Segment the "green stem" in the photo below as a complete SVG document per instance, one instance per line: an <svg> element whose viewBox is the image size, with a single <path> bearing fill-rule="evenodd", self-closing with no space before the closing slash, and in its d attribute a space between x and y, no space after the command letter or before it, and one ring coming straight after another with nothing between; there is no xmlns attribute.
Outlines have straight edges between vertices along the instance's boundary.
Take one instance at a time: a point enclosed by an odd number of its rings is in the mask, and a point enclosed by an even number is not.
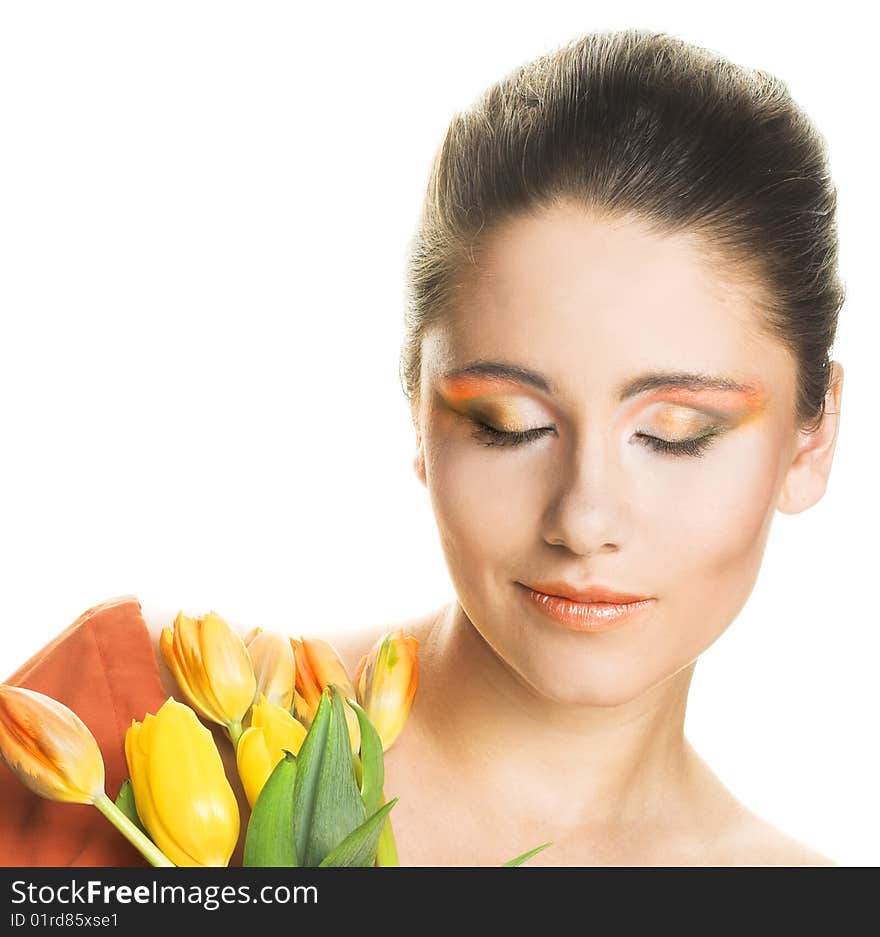
<svg viewBox="0 0 880 937"><path fill-rule="evenodd" d="M238 743L244 730L241 721L234 721L226 724L227 731L232 742L234 750L237 750Z"/></svg>
<svg viewBox="0 0 880 937"><path fill-rule="evenodd" d="M399 860L395 840L389 815L386 820L379 838L377 850L376 866L391 867L399 867ZM363 771L362 761L358 755L354 754L353 759L356 780L359 790L362 785ZM376 809L380 808L387 802L383 791Z"/></svg>
<svg viewBox="0 0 880 937"><path fill-rule="evenodd" d="M142 831L103 793L94 801L94 805L139 851L154 867L173 867L174 865Z"/></svg>
<svg viewBox="0 0 880 937"><path fill-rule="evenodd" d="M389 815L386 820L379 838L377 850L376 866L389 867L397 867L400 865L394 836ZM380 807L386 803L386 799L383 790L378 806Z"/></svg>

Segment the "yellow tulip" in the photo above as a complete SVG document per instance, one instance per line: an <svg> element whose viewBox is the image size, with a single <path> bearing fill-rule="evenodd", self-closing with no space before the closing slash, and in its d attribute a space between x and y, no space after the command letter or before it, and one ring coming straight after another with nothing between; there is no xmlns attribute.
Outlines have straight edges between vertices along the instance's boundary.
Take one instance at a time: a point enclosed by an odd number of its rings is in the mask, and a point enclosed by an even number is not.
<svg viewBox="0 0 880 937"><path fill-rule="evenodd" d="M357 698L382 740L383 751L387 751L399 735L408 716L418 685L418 649L419 643L415 637L404 637L402 629L397 629L378 639L368 653L361 658L356 674Z"/></svg>
<svg viewBox="0 0 880 937"><path fill-rule="evenodd" d="M341 659L331 644L321 639L291 638L296 664L296 695L294 703L294 713L310 725L317 711L323 691L332 684L336 685L344 697L355 698L354 686ZM360 729L356 714L346 703L344 709L353 753L357 754L360 744Z"/></svg>
<svg viewBox="0 0 880 937"><path fill-rule="evenodd" d="M190 705L207 720L226 726L235 744L241 732L241 722L256 697L256 681L252 663L242 638L214 611L210 611L206 616L191 618L179 612L171 628L163 628L160 640L161 652Z"/></svg>
<svg viewBox="0 0 880 937"><path fill-rule="evenodd" d="M224 772L224 767L212 735L188 706L169 698L154 715L147 714L142 724L133 720L125 736L125 750L137 812L143 824L158 847L178 866L227 866L236 845L241 825L236 798Z"/></svg>
<svg viewBox="0 0 880 937"><path fill-rule="evenodd" d="M291 715L288 710L271 702L263 694L251 710L251 726L242 733L236 752L237 766L249 803L253 807L259 794L278 762L283 758L285 750L297 755L306 736L306 728Z"/></svg>
<svg viewBox="0 0 880 937"><path fill-rule="evenodd" d="M26 688L4 685L0 687L0 755L25 786L44 798L62 802L92 804L104 794L105 774L103 760L97 742L89 729L75 713L58 701L41 693Z"/></svg>
<svg viewBox="0 0 880 937"><path fill-rule="evenodd" d="M295 660L292 646L287 638L278 632L266 632L257 627L245 637L245 642L253 667L256 680L256 696L265 695L269 701L288 711L292 707L295 682Z"/></svg>

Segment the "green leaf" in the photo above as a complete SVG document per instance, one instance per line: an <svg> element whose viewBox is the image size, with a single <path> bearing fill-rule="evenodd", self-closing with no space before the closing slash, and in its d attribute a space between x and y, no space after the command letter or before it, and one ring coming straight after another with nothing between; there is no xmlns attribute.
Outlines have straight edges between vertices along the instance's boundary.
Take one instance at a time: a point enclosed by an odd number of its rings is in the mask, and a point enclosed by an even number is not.
<svg viewBox="0 0 880 937"><path fill-rule="evenodd" d="M510 867L519 866L528 859L554 843L550 841L535 848L511 860L502 864L502 867Z"/></svg>
<svg viewBox="0 0 880 937"><path fill-rule="evenodd" d="M130 779L126 779L121 786L114 803L123 813L126 817L130 820L144 833L149 836L138 815L135 802L133 788Z"/></svg>
<svg viewBox="0 0 880 937"><path fill-rule="evenodd" d="M244 850L243 867L297 867L297 858L294 827L294 788L297 772L297 758L286 750L284 756L276 765L259 794L249 819Z"/></svg>
<svg viewBox="0 0 880 937"><path fill-rule="evenodd" d="M323 694L313 722L299 752L294 798L296 848L302 867L314 867L365 820L366 810L355 780L351 743L341 693L332 685Z"/></svg>
<svg viewBox="0 0 880 937"><path fill-rule="evenodd" d="M363 823L368 815L356 782L351 742L342 695L336 686L331 686L332 704L332 714L324 758L321 768L316 809L312 830L314 849L311 857L316 865L334 848Z"/></svg>
<svg viewBox="0 0 880 937"><path fill-rule="evenodd" d="M376 867L399 867L400 863L395 838L392 827L390 817L387 818L379 837L376 854ZM385 802L383 793L381 804Z"/></svg>
<svg viewBox="0 0 880 937"><path fill-rule="evenodd" d="M349 835L320 862L320 867L371 867L375 865L378 840L389 812L399 799L397 797L385 804Z"/></svg>
<svg viewBox="0 0 880 937"><path fill-rule="evenodd" d="M381 738L365 712L355 700L348 698L347 701L357 715L361 737L361 781L360 792L368 817L378 808L381 799L384 782L384 762Z"/></svg>
<svg viewBox="0 0 880 937"><path fill-rule="evenodd" d="M320 767L328 734L331 711L330 701L325 691L322 696L312 721L297 757L297 775L295 781L294 794L295 843L297 856L301 858L303 865L308 865L306 858L306 845L311 833L317 795Z"/></svg>

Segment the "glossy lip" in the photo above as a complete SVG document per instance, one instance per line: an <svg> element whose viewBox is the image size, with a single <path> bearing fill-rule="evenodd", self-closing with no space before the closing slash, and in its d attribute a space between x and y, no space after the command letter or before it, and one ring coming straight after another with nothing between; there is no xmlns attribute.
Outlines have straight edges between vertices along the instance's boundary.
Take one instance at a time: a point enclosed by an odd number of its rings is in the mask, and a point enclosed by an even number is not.
<svg viewBox="0 0 880 937"><path fill-rule="evenodd" d="M583 589L578 589L560 581L549 581L530 584L519 583L525 587L548 596L566 598L574 602L583 603L605 603L622 604L639 602L651 598L647 596L620 592L599 584Z"/></svg>
<svg viewBox="0 0 880 937"><path fill-rule="evenodd" d="M574 590L563 584L552 584L555 589L562 587L571 592L587 597L591 601L578 601L563 595L546 593L517 582L531 602L547 616L571 630L591 632L606 631L624 622L651 605L655 599L614 592L606 587L597 586L587 590ZM616 601L600 601L611 597ZM551 584L542 584L549 589Z"/></svg>

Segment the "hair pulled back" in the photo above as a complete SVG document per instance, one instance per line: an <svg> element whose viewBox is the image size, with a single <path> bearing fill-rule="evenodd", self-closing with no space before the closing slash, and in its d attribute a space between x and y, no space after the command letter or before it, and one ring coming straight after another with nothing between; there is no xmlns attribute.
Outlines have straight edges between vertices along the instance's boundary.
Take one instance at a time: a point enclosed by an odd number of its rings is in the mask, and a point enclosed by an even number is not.
<svg viewBox="0 0 880 937"><path fill-rule="evenodd" d="M603 216L637 215L659 233L696 232L707 249L728 261L739 274L758 286L764 331L788 348L797 363L796 419L801 426L814 426L822 418L831 372L830 354L845 293L839 274L835 187L830 176L825 141L780 79L764 71L739 66L711 51L663 33L630 29L587 34L518 68L487 88L468 109L455 113L434 159L417 228L409 245L400 376L405 395L412 401L418 396L422 339L427 329L451 309L474 268L481 244L508 218L540 210L563 198Z"/></svg>

